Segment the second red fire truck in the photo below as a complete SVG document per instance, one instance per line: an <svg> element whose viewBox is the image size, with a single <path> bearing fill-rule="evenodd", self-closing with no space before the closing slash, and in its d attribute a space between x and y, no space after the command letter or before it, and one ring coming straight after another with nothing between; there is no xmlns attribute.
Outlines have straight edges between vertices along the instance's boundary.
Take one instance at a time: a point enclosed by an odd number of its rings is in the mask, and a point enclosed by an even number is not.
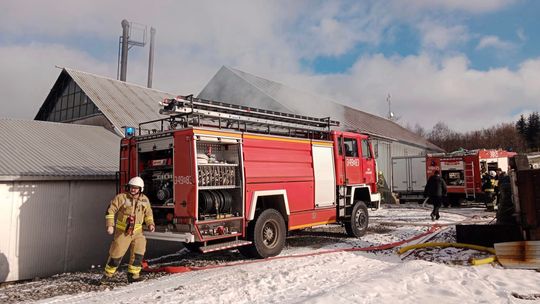
<svg viewBox="0 0 540 304"><path fill-rule="evenodd" d="M316 118L241 106L186 96L163 100L161 113L171 117L140 124L138 134L124 138L121 143L120 182L124 185L131 177L140 176L145 180L145 192L151 200L156 224L156 233L145 232L147 238L183 242L187 247L206 252L236 247L247 257L265 258L279 254L284 246L286 234L290 231L320 225L335 223L343 224L349 236L359 237L365 234L368 226L368 207L378 207L381 198L377 191L377 169L369 137L364 134L331 130L338 122L325 118Z"/></svg>
<svg viewBox="0 0 540 304"><path fill-rule="evenodd" d="M509 158L515 156L516 152L510 152L502 150L487 149L478 149L480 150L460 151L450 153L430 154L426 157L426 169L428 178L436 170L440 171L442 177L447 183L449 202L457 205L466 200L470 201L474 200L482 202L487 199L482 187L482 175L491 171L496 171L499 167L502 171L507 172L509 162Z"/></svg>

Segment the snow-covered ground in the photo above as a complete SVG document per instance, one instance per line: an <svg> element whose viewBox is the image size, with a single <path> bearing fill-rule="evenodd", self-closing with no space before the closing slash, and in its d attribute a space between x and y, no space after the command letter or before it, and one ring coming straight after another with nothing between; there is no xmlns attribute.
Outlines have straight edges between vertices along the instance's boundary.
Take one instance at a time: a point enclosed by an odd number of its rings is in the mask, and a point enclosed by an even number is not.
<svg viewBox="0 0 540 304"><path fill-rule="evenodd" d="M40 303L252 303L484 303L529 303L540 300L540 271L505 269L497 264L470 266L468 260L472 257L485 257L489 254L467 249L445 248L418 249L399 256L395 248L379 251L336 251L336 249L369 247L401 241L423 233L433 224L429 218L430 209L414 205L392 205L370 212L370 226L368 234L361 239L349 238L343 234L343 228L335 226L323 226L293 234L287 241L287 246L278 259L257 260L252 263L243 263L243 258L235 251L222 253L232 265L216 268L164 276L129 285L101 288L100 292L80 290L74 294L41 299ZM444 227L438 234L430 235L431 240L455 242L454 224L464 222L491 222L494 214L475 208L442 209L441 220L436 221ZM173 256L152 262L166 262L181 265L223 265L223 261L201 260L197 263L183 258L190 253L182 251ZM37 289L61 284L52 280L33 287ZM32 285L19 284L18 289L29 289ZM323 254L303 256L310 253L333 252ZM428 241L427 236L414 242ZM86 274L98 278L99 273ZM0 289L0 300L3 292L8 291Z"/></svg>

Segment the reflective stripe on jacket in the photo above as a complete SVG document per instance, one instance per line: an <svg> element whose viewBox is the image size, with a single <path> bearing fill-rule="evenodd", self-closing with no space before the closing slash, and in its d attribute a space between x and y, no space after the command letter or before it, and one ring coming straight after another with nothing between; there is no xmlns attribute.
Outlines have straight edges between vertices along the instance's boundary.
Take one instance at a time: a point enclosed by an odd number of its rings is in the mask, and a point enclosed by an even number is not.
<svg viewBox="0 0 540 304"><path fill-rule="evenodd" d="M150 225L154 225L153 215L149 199L144 194L140 194L138 199L133 198L130 193L122 193L115 196L108 207L105 218L106 220L106 226L115 226L119 230L124 231L126 230L128 218L133 214L135 218L135 223L133 233L142 232L142 224ZM116 225L114 222L116 216Z"/></svg>

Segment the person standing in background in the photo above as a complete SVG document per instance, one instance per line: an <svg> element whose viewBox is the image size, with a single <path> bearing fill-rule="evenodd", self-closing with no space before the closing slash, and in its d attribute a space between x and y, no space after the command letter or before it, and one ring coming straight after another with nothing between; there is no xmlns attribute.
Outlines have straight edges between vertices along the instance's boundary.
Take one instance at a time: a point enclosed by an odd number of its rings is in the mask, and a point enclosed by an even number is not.
<svg viewBox="0 0 540 304"><path fill-rule="evenodd" d="M431 214L431 221L438 220L440 217L439 210L442 204L442 200L447 194L447 187L445 181L441 178L440 173L437 169L433 175L429 177L424 190L424 196L429 197L429 199L433 205L433 210Z"/></svg>

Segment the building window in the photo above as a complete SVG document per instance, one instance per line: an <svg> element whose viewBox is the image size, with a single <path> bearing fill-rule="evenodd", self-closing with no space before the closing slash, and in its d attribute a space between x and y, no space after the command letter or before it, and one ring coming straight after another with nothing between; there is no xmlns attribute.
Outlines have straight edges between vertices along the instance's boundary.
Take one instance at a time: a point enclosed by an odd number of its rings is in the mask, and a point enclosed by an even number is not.
<svg viewBox="0 0 540 304"><path fill-rule="evenodd" d="M55 121L60 122L78 119L100 113L99 109L92 102L84 93L78 85L71 79L70 79L68 83L64 85L60 95L56 97L56 102L52 108L48 113L44 113L44 117L49 121Z"/></svg>

